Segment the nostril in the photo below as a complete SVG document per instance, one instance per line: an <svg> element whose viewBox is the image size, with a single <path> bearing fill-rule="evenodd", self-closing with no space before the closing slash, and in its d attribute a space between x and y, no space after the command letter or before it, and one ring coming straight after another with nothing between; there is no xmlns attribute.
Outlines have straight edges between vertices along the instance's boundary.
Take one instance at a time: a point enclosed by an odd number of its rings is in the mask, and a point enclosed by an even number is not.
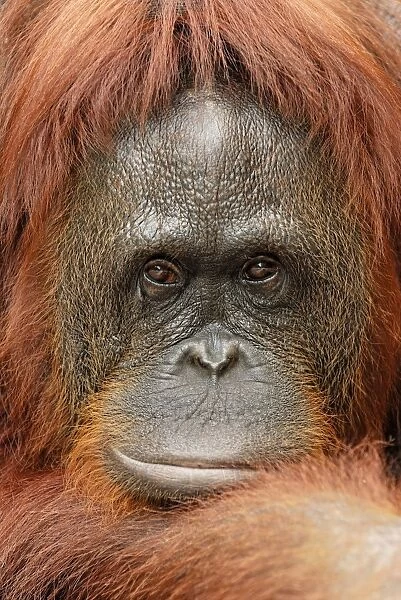
<svg viewBox="0 0 401 600"><path fill-rule="evenodd" d="M233 366L237 362L239 357L239 353L238 344L231 344L231 346L225 350L225 357L223 358L218 366L218 371L221 372Z"/></svg>
<svg viewBox="0 0 401 600"><path fill-rule="evenodd" d="M238 342L231 342L227 347L226 351L227 357L227 358L230 362L234 362L238 360L240 355L239 344Z"/></svg>
<svg viewBox="0 0 401 600"><path fill-rule="evenodd" d="M195 357L194 362L197 365L201 368L217 373L221 372L227 368L231 362L231 360L227 358L226 360L214 361L202 358L198 356L199 357Z"/></svg>
<svg viewBox="0 0 401 600"><path fill-rule="evenodd" d="M206 359L198 355L194 355L193 358L193 364L203 369L209 369L212 367L211 366L210 362Z"/></svg>
<svg viewBox="0 0 401 600"><path fill-rule="evenodd" d="M233 359L232 357L228 357L224 360L223 360L215 365L215 371L220 374L221 373L231 366Z"/></svg>
<svg viewBox="0 0 401 600"><path fill-rule="evenodd" d="M217 349L213 349L202 347L197 347L195 351L192 354L191 359L194 365L215 375L220 375L225 371L232 367L239 357L239 351L238 344L231 344L228 346L223 345Z"/></svg>

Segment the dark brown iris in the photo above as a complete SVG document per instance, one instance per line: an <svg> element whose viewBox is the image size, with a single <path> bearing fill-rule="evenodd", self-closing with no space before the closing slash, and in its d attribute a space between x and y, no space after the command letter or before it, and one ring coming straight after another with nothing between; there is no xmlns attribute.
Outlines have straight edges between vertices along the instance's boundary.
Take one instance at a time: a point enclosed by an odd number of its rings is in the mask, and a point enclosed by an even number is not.
<svg viewBox="0 0 401 600"><path fill-rule="evenodd" d="M247 281L261 283L268 281L276 277L279 271L280 265L275 259L265 256L259 256L249 260L244 266L243 271L243 278Z"/></svg>
<svg viewBox="0 0 401 600"><path fill-rule="evenodd" d="M171 262L164 259L155 259L150 261L145 265L144 272L145 278L151 283L162 285L172 285L176 284L180 281L181 275L177 266Z"/></svg>

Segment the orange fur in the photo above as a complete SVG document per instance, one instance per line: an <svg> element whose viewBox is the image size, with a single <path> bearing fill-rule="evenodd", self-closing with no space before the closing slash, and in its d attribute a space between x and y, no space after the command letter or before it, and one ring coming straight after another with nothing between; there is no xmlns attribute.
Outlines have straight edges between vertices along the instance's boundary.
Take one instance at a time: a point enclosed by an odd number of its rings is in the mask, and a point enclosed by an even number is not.
<svg viewBox="0 0 401 600"><path fill-rule="evenodd" d="M346 457L334 462L311 461L264 475L251 485L201 504L168 512L138 509L125 519L109 520L93 508L89 509L73 491L66 491L61 476L56 472L24 478L16 492L14 482L4 479L1 496L0 557L2 568L0 591L2 600L55 599L74 600L242 600L249 597L261 600L283 600L292 597L302 600L334 600L339 597L396 600L400 588L401 494L391 483L386 483L380 460L375 452Z"/></svg>
<svg viewBox="0 0 401 600"><path fill-rule="evenodd" d="M385 482L378 458L322 466L320 462L265 475L259 483L193 510L157 513L133 506L106 477L95 455L84 467L99 470L90 510L64 481L67 461L72 469L69 486L81 467L76 453L71 454L77 416L61 383L54 351L59 342L52 309L55 263L50 244L44 252L43 237L58 237L69 210L69 182L92 151L110 146L116 126L127 116L141 123L170 104L175 92L189 82L198 87L240 82L287 118L306 122L344 181L350 206L373 241L368 252L375 275L371 333L354 383L357 391L342 432L347 443L365 436L383 439L389 411L398 417L399 400L396 394L400 348L401 302L399 280L400 192L401 55L396 35L387 28L363 0L159 0L7 0L0 9L0 281L0 375L1 379L0 446L4 469L0 531L1 599L6 600L47 599L182 599L239 600L245 597L281 599L292 597L314 599L339 597L366 597L370 586L377 595L398 590L399 561L391 546L399 540L400 493ZM108 521L95 504L98 494L130 516ZM389 551L382 556L382 542L368 544L370 531L375 542L376 526L383 526ZM358 579L341 567L345 555L359 572ZM91 430L77 450L85 453L96 430ZM345 528L341 515L343 510L350 528Z"/></svg>

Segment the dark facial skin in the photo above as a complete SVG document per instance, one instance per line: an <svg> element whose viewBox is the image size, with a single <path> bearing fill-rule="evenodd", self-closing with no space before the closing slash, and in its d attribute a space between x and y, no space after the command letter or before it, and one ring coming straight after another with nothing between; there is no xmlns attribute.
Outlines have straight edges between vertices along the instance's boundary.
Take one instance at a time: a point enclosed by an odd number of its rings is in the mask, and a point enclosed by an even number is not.
<svg viewBox="0 0 401 600"><path fill-rule="evenodd" d="M195 495L251 477L257 468L321 451L328 436L328 414L343 396L360 361L360 349L369 316L363 236L345 210L340 185L336 185L317 148L311 145L302 126L289 124L241 91L182 92L168 113L150 121L144 128L124 125L111 155L96 157L72 193L71 217L59 251L61 268L58 299L64 378L75 405L89 401L97 415L98 451L110 477L133 493L173 499Z"/></svg>

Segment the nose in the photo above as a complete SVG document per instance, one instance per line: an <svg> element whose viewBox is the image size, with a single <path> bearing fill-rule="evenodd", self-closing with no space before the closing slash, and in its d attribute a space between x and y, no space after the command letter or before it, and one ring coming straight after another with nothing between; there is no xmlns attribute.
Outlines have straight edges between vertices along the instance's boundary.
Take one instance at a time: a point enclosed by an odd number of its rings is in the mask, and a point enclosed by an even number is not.
<svg viewBox="0 0 401 600"><path fill-rule="evenodd" d="M191 364L204 373L214 377L219 377L235 365L239 357L239 345L237 341L219 336L213 339L194 341L188 347L187 359Z"/></svg>

